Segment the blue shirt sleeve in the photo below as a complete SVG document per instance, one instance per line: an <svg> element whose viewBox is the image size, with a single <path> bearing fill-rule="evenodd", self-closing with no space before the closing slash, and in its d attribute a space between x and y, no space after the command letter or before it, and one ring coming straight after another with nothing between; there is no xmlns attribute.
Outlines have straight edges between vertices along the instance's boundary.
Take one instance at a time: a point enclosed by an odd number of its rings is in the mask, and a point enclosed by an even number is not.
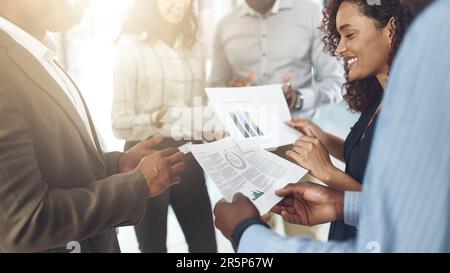
<svg viewBox="0 0 450 273"><path fill-rule="evenodd" d="M349 225L351 225L357 227L359 223L359 217L361 206L362 200L361 195L362 197L362 192L345 192L344 201L344 222Z"/></svg>
<svg viewBox="0 0 450 273"><path fill-rule="evenodd" d="M366 174L363 197L364 201L360 219L357 249L368 249L376 244L380 252L450 252L449 210L450 206L450 50L450 0L435 0L416 20L404 40L391 72L389 86L386 92L383 108L377 127Z"/></svg>
<svg viewBox="0 0 450 273"><path fill-rule="evenodd" d="M305 253L313 253L320 252L318 253L333 252L354 252L354 242L350 241L342 243L342 242L325 243L305 237L284 237L277 234L268 228L261 225L253 225L244 232L239 245L238 252L243 253L296 253L300 252Z"/></svg>

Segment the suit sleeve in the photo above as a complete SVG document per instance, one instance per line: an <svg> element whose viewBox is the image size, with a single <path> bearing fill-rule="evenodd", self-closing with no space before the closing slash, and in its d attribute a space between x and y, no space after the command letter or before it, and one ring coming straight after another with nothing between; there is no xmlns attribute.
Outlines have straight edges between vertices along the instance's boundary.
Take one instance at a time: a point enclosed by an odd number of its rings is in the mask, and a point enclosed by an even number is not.
<svg viewBox="0 0 450 273"><path fill-rule="evenodd" d="M119 152L111 152L109 153L105 153L104 155L106 168L107 174L108 176L115 175L119 173L118 165L120 157L125 153Z"/></svg>
<svg viewBox="0 0 450 273"><path fill-rule="evenodd" d="M33 147L33 142L26 119L19 103L13 92L7 92L0 84L0 252L38 252L65 246L70 241L81 241L119 226L138 224L143 214L147 198L147 188L144 178L137 172L115 175L99 181L93 181L83 188L63 189L50 189L47 182L42 177Z"/></svg>

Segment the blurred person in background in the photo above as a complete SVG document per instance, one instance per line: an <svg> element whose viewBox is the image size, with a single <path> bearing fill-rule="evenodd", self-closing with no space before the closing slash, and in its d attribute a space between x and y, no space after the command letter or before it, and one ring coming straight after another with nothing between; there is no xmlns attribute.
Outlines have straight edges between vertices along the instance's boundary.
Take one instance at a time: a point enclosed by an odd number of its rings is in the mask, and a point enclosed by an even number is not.
<svg viewBox="0 0 450 273"><path fill-rule="evenodd" d="M114 94L112 112L112 128L116 137L126 141L125 150L132 148L139 142L161 133L165 138L157 148L183 145L189 141L182 139L194 139L195 131L176 127L181 124L170 116L179 109L191 109L196 98L205 102L204 98L206 46L198 39L198 23L192 0L135 0L124 23L121 35L116 45L114 76ZM166 253L167 222L168 206L171 205L185 236L190 252L199 252L208 253L217 251L211 205L202 169L191 154L185 157L186 170L181 174L184 183L155 198L149 200L143 220L135 229L141 251L145 253Z"/></svg>
<svg viewBox="0 0 450 273"><path fill-rule="evenodd" d="M288 104L294 117L312 119L316 114L319 107L342 101L341 91L344 80L344 71L335 58L325 53L318 28L322 19L320 6L309 0L247 0L221 19L216 29L213 44L212 72L208 84L213 87L221 87L230 86L234 87L279 84L284 83L284 90Z"/></svg>

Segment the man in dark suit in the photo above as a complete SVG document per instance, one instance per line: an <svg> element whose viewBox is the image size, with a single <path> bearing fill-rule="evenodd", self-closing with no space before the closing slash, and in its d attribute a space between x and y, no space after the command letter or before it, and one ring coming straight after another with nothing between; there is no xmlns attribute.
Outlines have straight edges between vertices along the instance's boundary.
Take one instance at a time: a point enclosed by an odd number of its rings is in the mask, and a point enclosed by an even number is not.
<svg viewBox="0 0 450 273"><path fill-rule="evenodd" d="M79 242L82 252L120 252L115 229L120 226L137 224L143 215L147 199L160 194L170 186L181 181L176 174L184 169L183 154L173 148L157 152L151 148L163 140L159 136L139 144L127 153L103 153L87 108L76 86L55 60L53 46L47 37L46 32L65 32L80 21L88 0L2 0L0 12L0 252L67 252L66 245L73 240Z"/></svg>

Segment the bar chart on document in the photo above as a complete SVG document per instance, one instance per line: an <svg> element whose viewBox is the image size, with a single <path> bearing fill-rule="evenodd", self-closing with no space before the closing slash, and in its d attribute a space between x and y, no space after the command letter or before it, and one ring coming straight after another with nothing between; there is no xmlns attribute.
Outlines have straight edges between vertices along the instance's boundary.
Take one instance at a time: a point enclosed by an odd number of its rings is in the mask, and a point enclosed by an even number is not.
<svg viewBox="0 0 450 273"><path fill-rule="evenodd" d="M232 112L228 112L233 122L240 132L242 136L246 138L257 137L263 137L264 135L260 127L256 124L255 120L251 117L249 112L245 111L236 111Z"/></svg>
<svg viewBox="0 0 450 273"><path fill-rule="evenodd" d="M292 119L280 85L272 85L270 86L247 87L241 88L210 88L206 89L210 101L222 123L230 135L244 151L249 151L257 149L266 149L275 148L294 143L300 136L299 132L285 124L285 122Z"/></svg>

